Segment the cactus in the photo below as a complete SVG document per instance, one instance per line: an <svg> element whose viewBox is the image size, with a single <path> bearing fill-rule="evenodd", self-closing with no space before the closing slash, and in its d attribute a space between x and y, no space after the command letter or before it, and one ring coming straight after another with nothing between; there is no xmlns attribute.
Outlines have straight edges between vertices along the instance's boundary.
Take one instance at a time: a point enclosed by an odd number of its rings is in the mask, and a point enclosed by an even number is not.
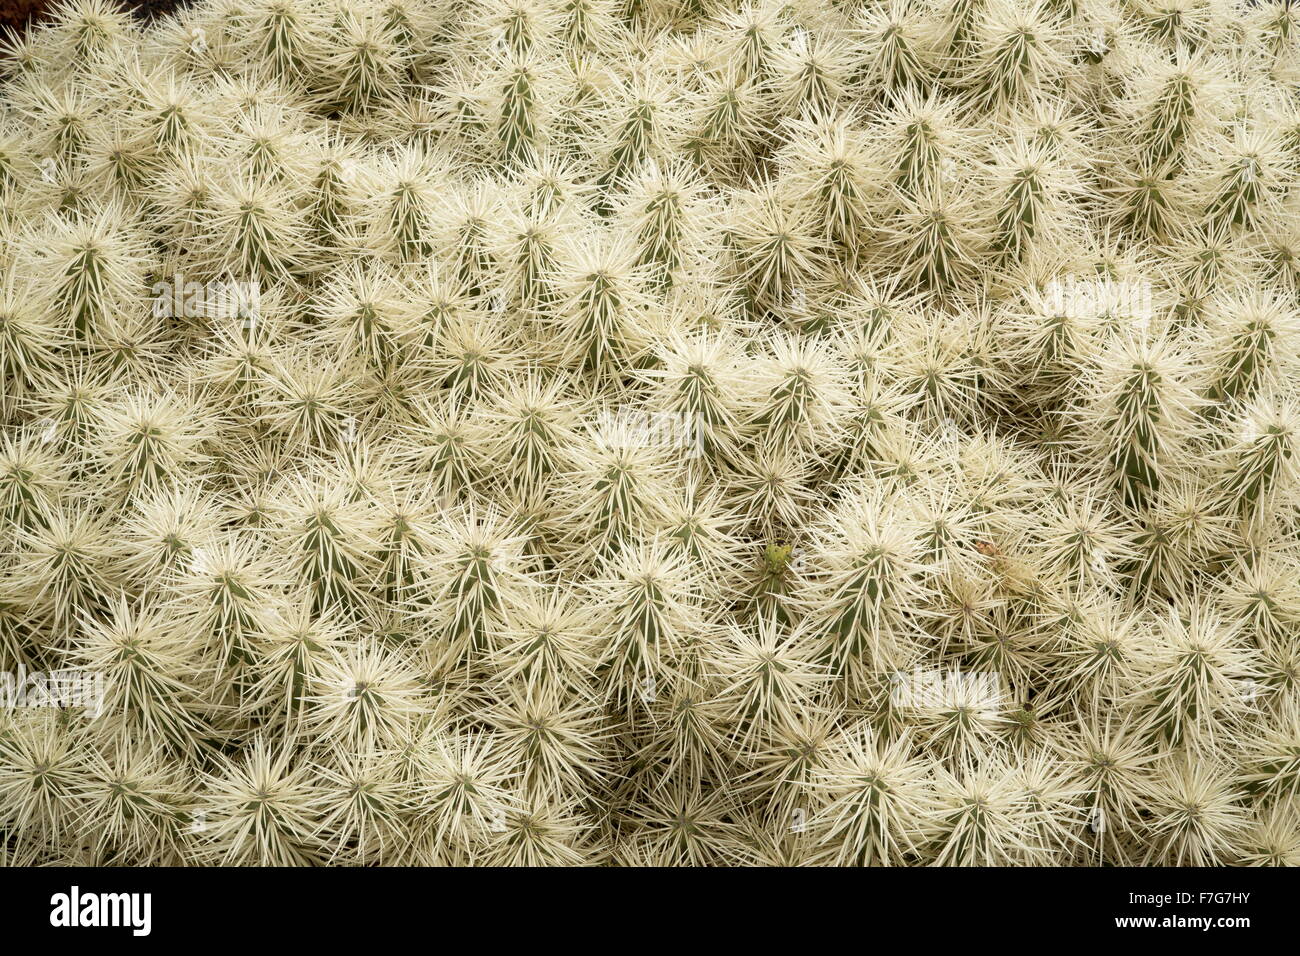
<svg viewBox="0 0 1300 956"><path fill-rule="evenodd" d="M21 865L1295 865L1300 862L1300 537L1300 200L1300 124L1293 99L1300 20L1295 8L1186 0L901 0L848 4L817 0L201 0L146 25L105 0L65 0L47 21L5 39L0 124L0 858Z"/></svg>

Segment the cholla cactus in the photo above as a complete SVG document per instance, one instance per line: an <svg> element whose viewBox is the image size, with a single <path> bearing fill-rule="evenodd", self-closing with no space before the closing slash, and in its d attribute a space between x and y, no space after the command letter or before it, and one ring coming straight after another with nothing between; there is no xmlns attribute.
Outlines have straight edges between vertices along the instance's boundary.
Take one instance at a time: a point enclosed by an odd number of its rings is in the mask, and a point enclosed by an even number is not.
<svg viewBox="0 0 1300 956"><path fill-rule="evenodd" d="M49 21L5 42L0 136L0 859L19 863L315 865L1295 865L1300 857L1300 160L1300 23L1294 9L1186 0L971 0L631 2L604 0L205 0L145 26L104 0L66 0Z"/></svg>

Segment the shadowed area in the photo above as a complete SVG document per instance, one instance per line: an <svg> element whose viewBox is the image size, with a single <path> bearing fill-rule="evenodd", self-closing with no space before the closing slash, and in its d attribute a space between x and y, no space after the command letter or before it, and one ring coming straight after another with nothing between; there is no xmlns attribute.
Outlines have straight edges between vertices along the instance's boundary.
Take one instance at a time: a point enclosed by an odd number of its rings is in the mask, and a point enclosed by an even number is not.
<svg viewBox="0 0 1300 956"><path fill-rule="evenodd" d="M4 32L23 29L30 24L38 23L50 16L57 3L52 0L0 0L0 27ZM168 13L182 5L174 0L128 0L122 6L132 11L138 19L146 20Z"/></svg>

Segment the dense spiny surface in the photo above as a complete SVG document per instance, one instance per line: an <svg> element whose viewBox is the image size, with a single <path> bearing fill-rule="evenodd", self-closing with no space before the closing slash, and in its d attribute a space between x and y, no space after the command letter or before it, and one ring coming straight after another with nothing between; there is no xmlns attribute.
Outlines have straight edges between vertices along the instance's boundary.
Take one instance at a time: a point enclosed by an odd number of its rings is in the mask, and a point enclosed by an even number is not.
<svg viewBox="0 0 1300 956"><path fill-rule="evenodd" d="M9 45L0 117L0 664L9 681L0 721L0 862L123 864L1290 864L1300 858L1300 585L1297 366L1300 361L1300 13L1221 0L977 0L733 2L726 0L214 0L144 26L101 0L81 0ZM76 673L96 705L44 706L31 689L52 672Z"/></svg>

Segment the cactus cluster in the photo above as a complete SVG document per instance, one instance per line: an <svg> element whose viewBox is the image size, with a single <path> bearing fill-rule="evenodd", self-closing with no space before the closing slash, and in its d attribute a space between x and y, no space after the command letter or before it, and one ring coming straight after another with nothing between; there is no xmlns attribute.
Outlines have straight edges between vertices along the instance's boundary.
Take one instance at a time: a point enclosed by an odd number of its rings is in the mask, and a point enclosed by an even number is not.
<svg viewBox="0 0 1300 956"><path fill-rule="evenodd" d="M1288 865L1300 854L1300 9L1227 0L206 0L144 26L107 0L69 0L49 22L5 40L0 124L0 864Z"/></svg>

